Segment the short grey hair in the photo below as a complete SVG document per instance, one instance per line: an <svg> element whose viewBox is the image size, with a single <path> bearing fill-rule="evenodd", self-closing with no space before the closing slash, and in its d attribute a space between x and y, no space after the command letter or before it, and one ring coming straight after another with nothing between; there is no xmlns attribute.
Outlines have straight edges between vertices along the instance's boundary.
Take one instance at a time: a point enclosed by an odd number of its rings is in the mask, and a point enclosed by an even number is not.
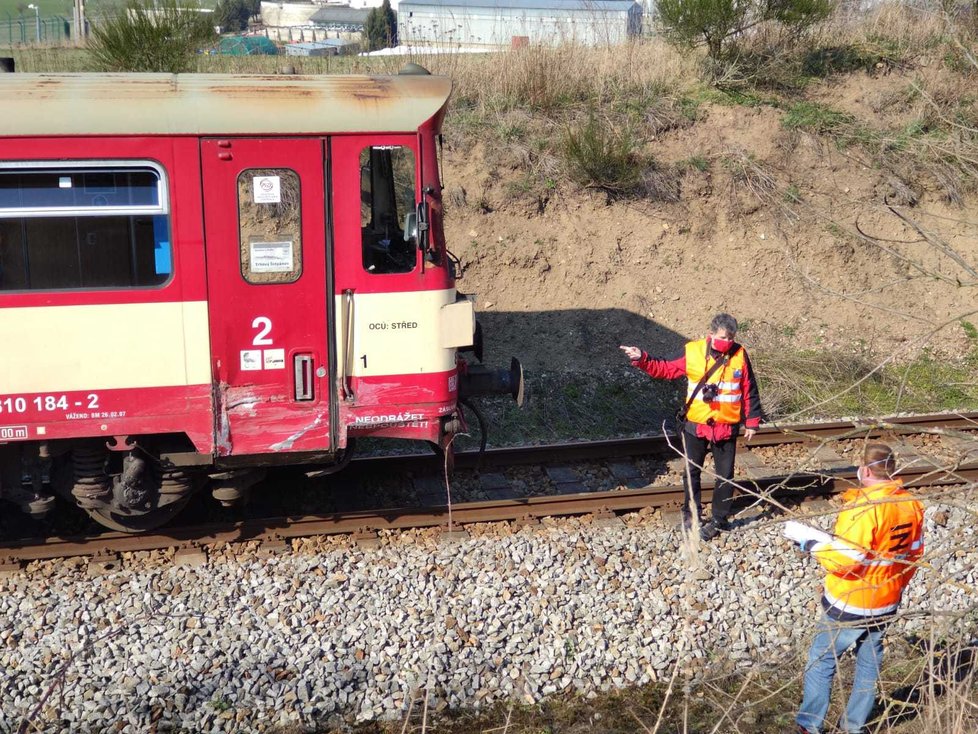
<svg viewBox="0 0 978 734"><path fill-rule="evenodd" d="M714 334L721 330L727 331L731 336L737 333L738 329L738 324L736 319L728 313L720 313L714 316L710 324L710 332Z"/></svg>

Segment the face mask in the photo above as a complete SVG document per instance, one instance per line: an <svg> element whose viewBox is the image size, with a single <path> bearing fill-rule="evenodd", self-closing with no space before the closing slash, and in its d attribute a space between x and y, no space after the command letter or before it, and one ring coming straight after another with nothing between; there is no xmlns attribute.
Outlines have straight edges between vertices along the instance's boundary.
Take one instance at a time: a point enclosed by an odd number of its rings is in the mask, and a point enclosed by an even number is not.
<svg viewBox="0 0 978 734"><path fill-rule="evenodd" d="M863 471L863 466L859 466L857 469L857 480L861 482L867 479L875 478L875 476L866 475L868 474ZM886 464L887 460L884 459L871 462L865 466L869 467L880 464Z"/></svg>
<svg viewBox="0 0 978 734"><path fill-rule="evenodd" d="M720 353L725 353L733 346L733 340L727 339L720 339L716 337L711 337L711 343L713 348Z"/></svg>

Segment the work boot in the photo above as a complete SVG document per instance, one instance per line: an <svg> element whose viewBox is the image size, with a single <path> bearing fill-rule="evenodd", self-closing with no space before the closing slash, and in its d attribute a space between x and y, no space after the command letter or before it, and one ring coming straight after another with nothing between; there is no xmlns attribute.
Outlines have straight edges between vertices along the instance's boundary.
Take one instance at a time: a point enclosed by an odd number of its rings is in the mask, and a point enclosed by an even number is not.
<svg viewBox="0 0 978 734"><path fill-rule="evenodd" d="M700 529L700 536L703 541L709 541L715 538L720 532L718 525L712 520L703 524Z"/></svg>

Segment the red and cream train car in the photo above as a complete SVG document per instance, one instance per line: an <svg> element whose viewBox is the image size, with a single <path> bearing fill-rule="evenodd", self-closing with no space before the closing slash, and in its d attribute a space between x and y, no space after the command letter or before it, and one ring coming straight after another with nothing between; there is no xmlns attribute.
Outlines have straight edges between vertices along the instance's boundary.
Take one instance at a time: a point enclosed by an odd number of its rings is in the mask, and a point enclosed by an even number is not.
<svg viewBox="0 0 978 734"><path fill-rule="evenodd" d="M50 508L52 487L109 527L139 531L166 522L206 480L220 500L230 503L272 463L331 465L343 462L356 435L429 440L446 448L459 427L459 395L522 390L518 362L508 372L468 366L459 350L480 350L472 301L458 293L443 234L438 142L451 82L416 68L415 73L392 76L289 76L0 74L0 346L0 494L36 516Z"/></svg>

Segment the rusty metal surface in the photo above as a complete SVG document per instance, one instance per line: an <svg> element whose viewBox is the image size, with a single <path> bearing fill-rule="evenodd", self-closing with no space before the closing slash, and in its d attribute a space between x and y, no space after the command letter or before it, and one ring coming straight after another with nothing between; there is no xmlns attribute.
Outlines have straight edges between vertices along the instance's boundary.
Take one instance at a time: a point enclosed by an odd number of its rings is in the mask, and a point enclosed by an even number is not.
<svg viewBox="0 0 978 734"><path fill-rule="evenodd" d="M452 88L448 77L415 75L393 76L339 75L312 76L188 74L165 74L17 73L0 75L0 92L4 110L0 118L0 136L86 135L261 135L360 132L413 132L443 109Z"/></svg>

